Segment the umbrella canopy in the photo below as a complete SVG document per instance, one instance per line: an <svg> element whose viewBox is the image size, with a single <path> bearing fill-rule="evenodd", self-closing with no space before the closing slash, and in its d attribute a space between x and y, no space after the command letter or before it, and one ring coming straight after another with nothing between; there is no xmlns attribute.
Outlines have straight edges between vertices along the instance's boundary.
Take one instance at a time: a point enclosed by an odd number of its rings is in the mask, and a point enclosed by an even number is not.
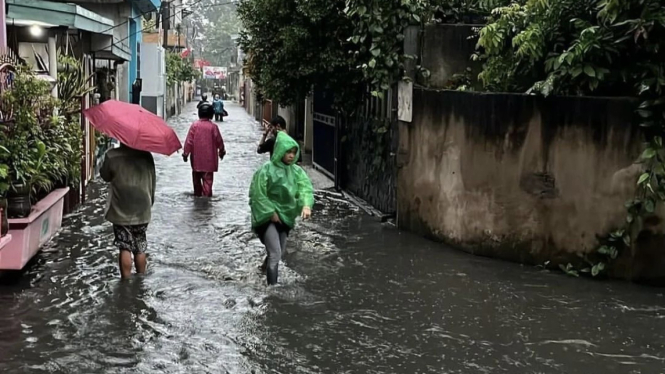
<svg viewBox="0 0 665 374"><path fill-rule="evenodd" d="M166 155L170 155L182 148L181 143L173 129L161 118L137 105L115 100L110 100L98 105L94 106L84 111L84 114L96 129L130 147L139 150L158 153Z"/></svg>

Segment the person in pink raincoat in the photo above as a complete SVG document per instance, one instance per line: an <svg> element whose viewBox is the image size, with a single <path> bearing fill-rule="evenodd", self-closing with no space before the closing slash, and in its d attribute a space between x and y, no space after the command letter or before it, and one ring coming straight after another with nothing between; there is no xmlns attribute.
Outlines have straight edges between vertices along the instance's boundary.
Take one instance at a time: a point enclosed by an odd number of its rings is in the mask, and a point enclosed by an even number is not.
<svg viewBox="0 0 665 374"><path fill-rule="evenodd" d="M218 127L212 120L215 114L213 106L209 103L205 103L198 108L199 120L193 123L189 129L184 148L183 159L186 163L191 155L191 162L194 192L194 196L200 196L211 197L214 177L214 173L218 171L219 159L223 159L226 154L224 143Z"/></svg>

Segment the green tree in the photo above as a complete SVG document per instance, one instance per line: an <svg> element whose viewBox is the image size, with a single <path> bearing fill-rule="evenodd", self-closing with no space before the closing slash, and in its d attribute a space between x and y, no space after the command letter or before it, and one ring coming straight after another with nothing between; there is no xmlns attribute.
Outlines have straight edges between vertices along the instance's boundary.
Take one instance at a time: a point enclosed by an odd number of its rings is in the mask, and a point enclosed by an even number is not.
<svg viewBox="0 0 665 374"><path fill-rule="evenodd" d="M358 82L360 74L349 66L345 47L352 31L352 25L344 15L345 0L315 0L309 1L287 0L247 0L242 2L238 9L239 16L243 23L244 29L240 35L240 45L247 54L246 67L261 91L264 95L284 105L288 105L309 92L313 86L338 87L343 82L353 84Z"/></svg>
<svg viewBox="0 0 665 374"><path fill-rule="evenodd" d="M180 82L188 82L199 77L200 72L194 68L191 61L183 58L176 52L168 52L166 58L166 64L167 82L169 86Z"/></svg>
<svg viewBox="0 0 665 374"><path fill-rule="evenodd" d="M370 0L243 0L237 10L244 27L239 43L248 56L247 66L252 77L265 95L283 104L290 104L310 91L313 86L330 89L334 94L339 109L351 112L361 101L361 94L368 88L373 95L379 96L403 75L405 57L402 50L403 31L409 24L421 22L428 0L403 0L396 2L386 2Z"/></svg>
<svg viewBox="0 0 665 374"><path fill-rule="evenodd" d="M229 66L236 54L236 46L235 42L232 38L238 34L241 26L236 11L236 5L217 1L213 2L209 1L196 2L193 9L195 16L189 17L190 25L194 34L193 45L194 49L198 55L208 61L214 66Z"/></svg>

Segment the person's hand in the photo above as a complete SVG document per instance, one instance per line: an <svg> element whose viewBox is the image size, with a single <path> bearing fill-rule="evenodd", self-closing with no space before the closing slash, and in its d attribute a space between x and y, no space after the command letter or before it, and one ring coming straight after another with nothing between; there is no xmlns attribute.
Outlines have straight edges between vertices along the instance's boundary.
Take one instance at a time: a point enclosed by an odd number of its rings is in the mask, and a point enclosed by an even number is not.
<svg viewBox="0 0 665 374"><path fill-rule="evenodd" d="M220 161L221 160L223 160L226 154L226 153L225 149L224 151L220 151L219 154Z"/></svg>
<svg viewBox="0 0 665 374"><path fill-rule="evenodd" d="M311 216L311 208L307 207L305 207L302 209L301 218L304 219L309 219Z"/></svg>
<svg viewBox="0 0 665 374"><path fill-rule="evenodd" d="M183 154L183 161L186 162L188 161L188 155Z"/></svg>
<svg viewBox="0 0 665 374"><path fill-rule="evenodd" d="M276 223L280 223L280 224L282 223L280 217L279 219L279 215L275 212L271 218L271 222Z"/></svg>

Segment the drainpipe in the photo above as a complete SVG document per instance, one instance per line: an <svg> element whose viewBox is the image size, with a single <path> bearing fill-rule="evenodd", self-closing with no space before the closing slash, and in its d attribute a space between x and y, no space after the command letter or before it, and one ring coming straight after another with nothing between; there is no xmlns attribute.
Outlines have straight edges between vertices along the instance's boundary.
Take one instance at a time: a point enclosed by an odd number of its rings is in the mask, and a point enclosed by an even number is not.
<svg viewBox="0 0 665 374"><path fill-rule="evenodd" d="M80 202L83 203L86 201L87 172L87 158L88 160L87 151L88 153L87 141L89 138L89 133L87 132L86 119L84 115L80 115L80 123L81 129L84 135L82 142L82 152L81 167ZM86 102L85 98L83 95L80 100L81 108L85 108Z"/></svg>
<svg viewBox="0 0 665 374"><path fill-rule="evenodd" d="M6 28L6 13L7 9L6 7L5 0L0 0L0 50L2 50L6 49L7 45Z"/></svg>
<svg viewBox="0 0 665 374"><path fill-rule="evenodd" d="M57 56L56 39L56 35L54 31L49 34L48 40L49 60L49 72L50 76L56 80L56 83L52 91L52 97L58 98L57 72Z"/></svg>

